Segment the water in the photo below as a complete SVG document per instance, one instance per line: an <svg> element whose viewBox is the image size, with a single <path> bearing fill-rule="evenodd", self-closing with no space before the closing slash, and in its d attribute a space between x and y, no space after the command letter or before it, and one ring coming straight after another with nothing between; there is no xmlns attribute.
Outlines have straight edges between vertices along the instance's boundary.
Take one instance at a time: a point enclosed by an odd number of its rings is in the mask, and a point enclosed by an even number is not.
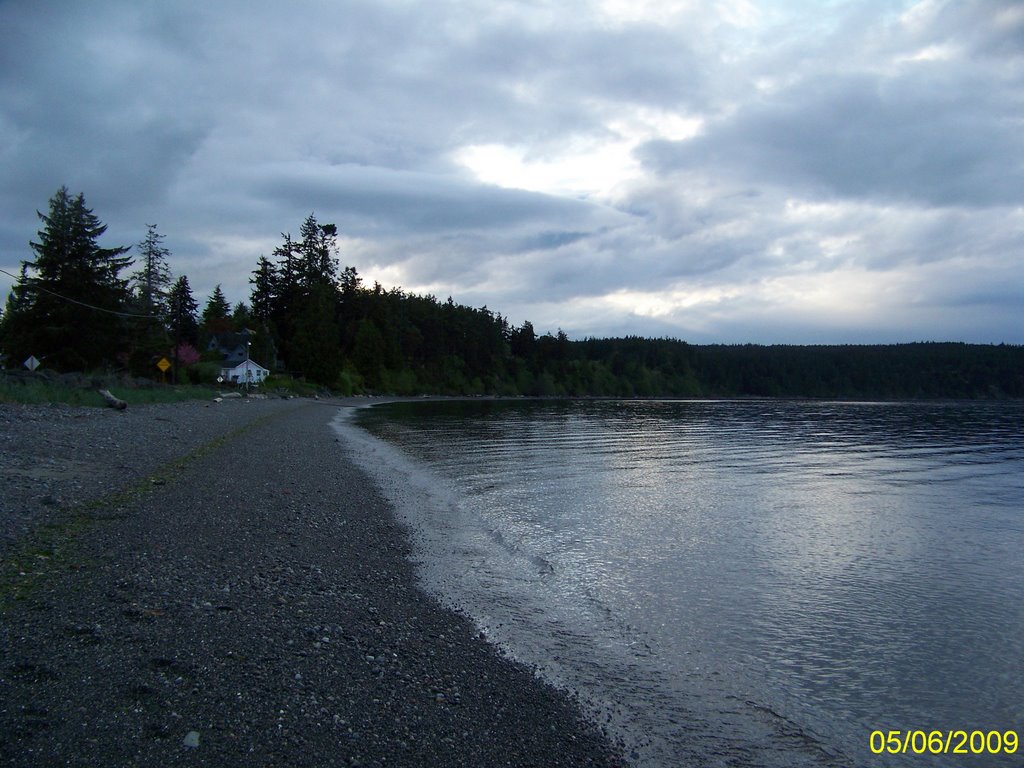
<svg viewBox="0 0 1024 768"><path fill-rule="evenodd" d="M893 729L1024 730L1024 405L947 403L665 402L470 402L391 404L357 412L354 426L338 419L412 528L423 584L472 616L494 642L556 684L572 689L645 766L885 766L1020 765L1024 746L1013 756L871 755L868 734Z"/></svg>

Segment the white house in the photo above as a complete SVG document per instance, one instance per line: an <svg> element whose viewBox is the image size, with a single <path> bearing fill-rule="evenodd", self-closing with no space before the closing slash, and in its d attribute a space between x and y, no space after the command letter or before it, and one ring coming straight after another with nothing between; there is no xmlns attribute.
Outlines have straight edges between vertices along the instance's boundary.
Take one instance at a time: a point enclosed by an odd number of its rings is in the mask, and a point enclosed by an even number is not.
<svg viewBox="0 0 1024 768"><path fill-rule="evenodd" d="M254 361L250 359L244 361L233 367L226 367L221 369L221 375L225 381L237 384L261 384L268 375L271 372Z"/></svg>

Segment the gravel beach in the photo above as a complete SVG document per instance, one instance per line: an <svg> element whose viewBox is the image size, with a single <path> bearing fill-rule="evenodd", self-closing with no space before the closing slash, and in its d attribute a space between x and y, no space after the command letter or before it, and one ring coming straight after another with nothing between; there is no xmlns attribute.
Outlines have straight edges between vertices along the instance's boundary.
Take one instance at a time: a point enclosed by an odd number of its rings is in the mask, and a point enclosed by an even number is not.
<svg viewBox="0 0 1024 768"><path fill-rule="evenodd" d="M496 652L465 618L444 608L416 586L405 533L368 478L348 458L346 446L328 426L339 405L307 400L232 401L132 407L124 412L56 406L0 406L0 764L12 766L98 765L323 766L344 765L623 766L613 745L583 719L573 701Z"/></svg>

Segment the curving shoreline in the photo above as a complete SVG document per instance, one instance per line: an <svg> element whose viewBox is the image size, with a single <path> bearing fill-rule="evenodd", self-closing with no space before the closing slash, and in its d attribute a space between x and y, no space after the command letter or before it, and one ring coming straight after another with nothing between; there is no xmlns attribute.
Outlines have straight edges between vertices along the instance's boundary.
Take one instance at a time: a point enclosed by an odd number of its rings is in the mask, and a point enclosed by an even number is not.
<svg viewBox="0 0 1024 768"><path fill-rule="evenodd" d="M2 525L5 576L40 530L61 531L75 541L42 559L21 599L6 599L0 622L0 759L6 765L426 765L623 765L612 745L582 718L575 704L485 643L468 620L442 607L417 587L403 530L367 476L354 466L329 425L338 403L270 400L135 407L124 413L49 406L0 406L0 450L5 461Z"/></svg>

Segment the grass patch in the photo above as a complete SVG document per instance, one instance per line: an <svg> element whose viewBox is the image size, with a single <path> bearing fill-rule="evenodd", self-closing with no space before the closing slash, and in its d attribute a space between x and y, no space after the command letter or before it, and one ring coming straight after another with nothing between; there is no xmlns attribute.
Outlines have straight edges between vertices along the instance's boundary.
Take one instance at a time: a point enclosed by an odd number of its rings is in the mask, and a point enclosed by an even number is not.
<svg viewBox="0 0 1024 768"><path fill-rule="evenodd" d="M284 374L271 374L266 380L256 391L274 395L290 395L298 397L313 397L324 389Z"/></svg>
<svg viewBox="0 0 1024 768"><path fill-rule="evenodd" d="M0 403L41 404L59 403L78 406L105 407L106 403L98 393L98 389L108 389L113 395L131 404L170 403L198 399L213 399L218 391L206 386L181 385L173 386L160 384L145 380L131 380L110 376L68 375L28 375L8 373L0 375Z"/></svg>
<svg viewBox="0 0 1024 768"><path fill-rule="evenodd" d="M221 391L209 387L188 385L174 387L160 387L152 389L135 389L128 387L109 387L111 393L130 404L169 403L200 399L213 399Z"/></svg>
<svg viewBox="0 0 1024 768"><path fill-rule="evenodd" d="M184 456L169 462L153 473L118 490L67 511L56 520L40 525L11 547L0 561L0 616L14 605L27 599L50 577L62 572L83 570L91 564L80 551L79 538L98 524L113 523L125 519L129 513L129 507L140 501L157 487L173 484L187 465L219 449L233 439L283 414L279 412L259 417L200 446Z"/></svg>

